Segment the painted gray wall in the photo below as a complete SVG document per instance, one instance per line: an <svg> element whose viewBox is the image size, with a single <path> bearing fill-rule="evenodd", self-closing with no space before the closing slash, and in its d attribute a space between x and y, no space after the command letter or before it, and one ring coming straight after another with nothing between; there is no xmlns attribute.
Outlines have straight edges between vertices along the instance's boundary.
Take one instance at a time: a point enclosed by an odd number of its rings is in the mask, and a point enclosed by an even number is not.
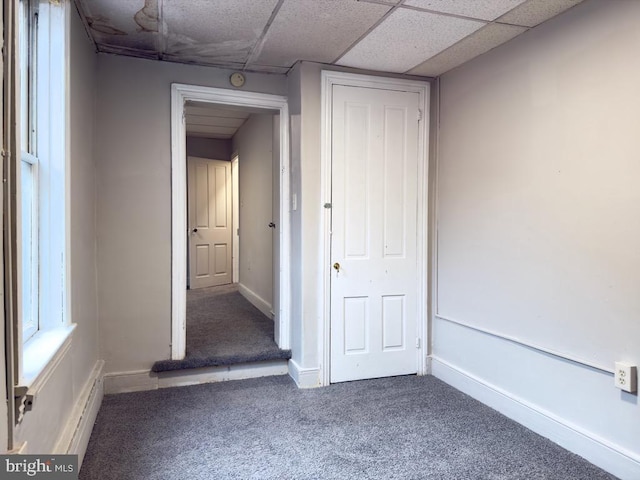
<svg viewBox="0 0 640 480"><path fill-rule="evenodd" d="M267 226L274 218L272 210L273 186L273 114L252 114L232 138L232 151L239 157L239 183L240 205L239 217L240 225L240 251L239 258L240 264L239 283L273 308L273 256L274 230Z"/></svg>
<svg viewBox="0 0 640 480"><path fill-rule="evenodd" d="M224 160L231 160L231 139L218 139L188 136L186 138L186 150L187 156L192 156L211 159Z"/></svg>
<svg viewBox="0 0 640 480"><path fill-rule="evenodd" d="M231 70L175 64L107 55L98 55L98 87L96 133L98 256L101 353L107 373L149 369L155 360L170 358L171 326L171 287L170 90L172 82L226 88ZM248 73L244 90L275 94L286 94L286 77L282 75Z"/></svg>
<svg viewBox="0 0 640 480"><path fill-rule="evenodd" d="M70 238L71 290L70 294L71 320L78 325L73 334L70 348L38 393L33 411L26 414L23 423L16 429L15 436L17 444L27 440L28 453L51 452L57 440L70 417L73 408L98 359L97 287L96 258L95 174L94 151L94 120L97 56L75 9L71 7L70 72L70 198Z"/></svg>
<svg viewBox="0 0 640 480"><path fill-rule="evenodd" d="M617 359L640 364L640 297L637 292L640 281L640 210L638 125L640 72L637 56L640 46L636 20L640 17L640 2L587 2L454 71L441 78L437 213L438 234L436 315L433 338L434 359L547 413L640 459L640 408L637 395L628 395L613 387L613 375L560 358L564 356L612 370ZM558 353L556 357L504 339L500 336ZM495 336L454 324L448 318L499 335Z"/></svg>

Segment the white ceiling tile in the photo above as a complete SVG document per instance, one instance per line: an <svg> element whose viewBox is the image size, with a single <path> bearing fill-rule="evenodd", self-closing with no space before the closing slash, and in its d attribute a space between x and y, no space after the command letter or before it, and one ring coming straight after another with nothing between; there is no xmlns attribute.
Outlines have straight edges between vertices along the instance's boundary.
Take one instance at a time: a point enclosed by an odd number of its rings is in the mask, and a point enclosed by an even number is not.
<svg viewBox="0 0 640 480"><path fill-rule="evenodd" d="M82 0L80 6L93 37L97 44L108 46L125 47L131 50L156 51L158 42L157 26L157 0L147 0L143 3L133 2L125 0L100 0L90 1Z"/></svg>
<svg viewBox="0 0 640 480"><path fill-rule="evenodd" d="M527 0L475 0L471 1L449 0L405 0L404 5L413 6L445 13L460 15L486 20L494 20L509 11L526 1Z"/></svg>
<svg viewBox="0 0 640 480"><path fill-rule="evenodd" d="M582 2L582 0L530 0L519 7L499 18L498 21L511 24L533 27L553 17Z"/></svg>
<svg viewBox="0 0 640 480"><path fill-rule="evenodd" d="M348 0L285 0L267 33L262 49L257 59L258 63L290 67L298 60L309 60L328 63L333 61L390 10L392 6Z"/></svg>
<svg viewBox="0 0 640 480"><path fill-rule="evenodd" d="M227 0L191 0L187 2L176 0L163 0L163 17L167 33L166 42L166 52L172 54L186 55L192 58L198 58L228 62L244 62L263 31L277 3L277 0L235 0L231 2Z"/></svg>
<svg viewBox="0 0 640 480"><path fill-rule="evenodd" d="M447 71L458 66L467 61L486 52L507 41L527 31L527 28L523 27L498 24L490 24L479 30L447 49L406 73L417 75L426 76L438 76Z"/></svg>
<svg viewBox="0 0 640 480"><path fill-rule="evenodd" d="M376 28L335 63L340 65L367 69L401 73L406 71L428 59L485 25L481 22L445 16L407 9L398 9L391 14Z"/></svg>
<svg viewBox="0 0 640 480"><path fill-rule="evenodd" d="M206 116L198 115L189 115L187 112L185 115L185 122L189 125L214 126L223 127L229 127L238 128L244 123L244 119L240 119L225 117Z"/></svg>
<svg viewBox="0 0 640 480"><path fill-rule="evenodd" d="M139 32L124 35L111 35L100 33L94 34L94 38L97 44L101 46L117 47L121 47L131 51L137 51L151 53L157 56L158 46L158 33Z"/></svg>
<svg viewBox="0 0 640 480"><path fill-rule="evenodd" d="M136 49L132 48L117 46L113 46L105 44L97 44L97 51L101 53L107 53L115 55L120 55L155 60L159 60L159 57L157 51L153 50Z"/></svg>

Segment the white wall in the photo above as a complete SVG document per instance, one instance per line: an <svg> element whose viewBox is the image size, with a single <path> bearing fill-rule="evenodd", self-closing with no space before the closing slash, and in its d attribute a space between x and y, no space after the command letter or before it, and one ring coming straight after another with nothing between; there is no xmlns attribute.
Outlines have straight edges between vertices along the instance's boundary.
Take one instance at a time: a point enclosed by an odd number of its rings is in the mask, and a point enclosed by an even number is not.
<svg viewBox="0 0 640 480"><path fill-rule="evenodd" d="M434 372L462 382L464 374L521 402L622 453L616 474L624 476L624 458L640 461L639 396L624 394L614 388L612 372L616 359L640 364L640 297L637 291L640 284L640 211L638 122L640 73L638 24L640 2L591 0L441 78L437 213L437 299L433 338ZM606 460L590 452L591 460L612 469ZM568 447L581 450L569 435ZM587 366L561 357L583 361Z"/></svg>
<svg viewBox="0 0 640 480"><path fill-rule="evenodd" d="M171 293L170 86L171 82L229 88L229 70L168 63L107 55L98 55L98 86L96 135L98 242L98 255L101 355L106 360L105 369L108 373L149 369L154 361L170 358L171 326ZM286 77L282 75L247 73L244 90L275 94L286 94Z"/></svg>
<svg viewBox="0 0 640 480"><path fill-rule="evenodd" d="M240 244L239 261L240 265L239 280L242 292L249 291L252 297L263 305L267 313L273 309L273 249L275 230L268 227L270 222L275 221L272 209L273 197L273 114L252 114L232 138L232 151L239 157L239 192L240 208L239 213L240 235Z"/></svg>
<svg viewBox="0 0 640 480"><path fill-rule="evenodd" d="M319 350L321 318L320 309L322 298L318 295L322 281L318 254L322 239L320 228L321 203L320 186L320 86L321 66L317 64L302 62L295 65L288 78L291 138L291 161L290 182L291 194L297 197L297 209L291 212L292 290L292 359L301 369L319 369L321 353Z"/></svg>
<svg viewBox="0 0 640 480"><path fill-rule="evenodd" d="M91 374L98 361L97 288L96 278L95 177L95 166L93 155L95 91L97 64L97 57L75 9L71 4L70 71L70 125L71 131L70 154L70 231L71 253L69 261L71 265L71 320L78 325L73 334L70 348L37 393L33 410L27 413L15 433L16 444L27 441L27 452L32 453L52 452L69 421L74 421L73 411L87 382L93 381Z"/></svg>

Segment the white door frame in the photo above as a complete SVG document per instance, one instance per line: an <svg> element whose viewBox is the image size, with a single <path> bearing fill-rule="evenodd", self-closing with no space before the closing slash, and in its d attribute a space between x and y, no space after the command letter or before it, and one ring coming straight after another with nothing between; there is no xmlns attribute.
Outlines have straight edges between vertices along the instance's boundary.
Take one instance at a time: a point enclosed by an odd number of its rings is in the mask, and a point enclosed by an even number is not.
<svg viewBox="0 0 640 480"><path fill-rule="evenodd" d="M280 224L279 228L280 268L279 281L280 285L279 312L275 312L279 324L279 338L274 339L281 349L290 349L290 218L289 214L290 194L289 119L287 98L284 96L174 83L171 87L171 152L172 228L171 319L172 325L171 358L175 360L184 359L186 351L186 287L187 283L186 252L187 243L186 192L187 183L186 166L186 129L184 121L185 102L192 101L278 110L280 115Z"/></svg>
<svg viewBox="0 0 640 480"><path fill-rule="evenodd" d="M321 80L321 189L324 205L330 204L332 184L331 170L332 130L332 119L333 85L341 85L419 93L419 107L422 117L419 129L418 162L418 174L421 181L418 185L418 231L417 260L419 266L418 305L417 311L419 334L421 341L420 347L416 349L418 375L427 374L428 316L427 274L428 246L428 195L429 103L430 83L422 81L390 78L323 70ZM330 311L331 299L330 295L331 261L331 208L324 208L321 216L323 241L319 268L322 273L321 296L321 330L319 334L319 350L322 361L320 376L321 385L330 385Z"/></svg>

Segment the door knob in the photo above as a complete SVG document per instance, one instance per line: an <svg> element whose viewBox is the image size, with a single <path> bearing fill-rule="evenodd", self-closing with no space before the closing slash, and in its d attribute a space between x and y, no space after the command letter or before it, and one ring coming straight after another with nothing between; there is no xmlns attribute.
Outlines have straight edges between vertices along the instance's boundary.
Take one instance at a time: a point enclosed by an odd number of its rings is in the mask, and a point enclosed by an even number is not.
<svg viewBox="0 0 640 480"><path fill-rule="evenodd" d="M341 267L339 263L337 262L333 264L333 268L338 272L340 271L340 267Z"/></svg>
<svg viewBox="0 0 640 480"><path fill-rule="evenodd" d="M192 233L195 233L199 230L197 228L193 228L192 231Z"/></svg>
<svg viewBox="0 0 640 480"><path fill-rule="evenodd" d="M275 229L276 225L275 223L271 222L268 224L269 229L270 228L271 228Z"/></svg>

